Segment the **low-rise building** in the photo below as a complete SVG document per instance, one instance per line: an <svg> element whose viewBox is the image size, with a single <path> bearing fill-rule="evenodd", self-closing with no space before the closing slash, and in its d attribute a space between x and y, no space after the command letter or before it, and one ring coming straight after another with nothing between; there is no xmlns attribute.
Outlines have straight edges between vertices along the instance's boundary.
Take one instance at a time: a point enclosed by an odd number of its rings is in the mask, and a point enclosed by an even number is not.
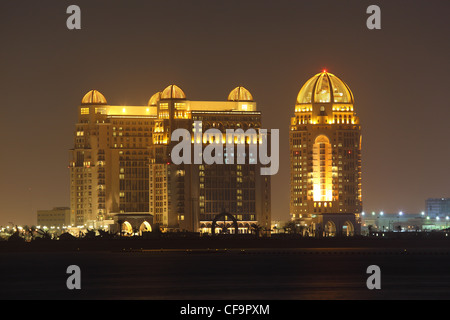
<svg viewBox="0 0 450 320"><path fill-rule="evenodd" d="M49 227L53 226L57 227L70 226L70 207L55 207L50 210L37 210L37 226L45 226Z"/></svg>
<svg viewBox="0 0 450 320"><path fill-rule="evenodd" d="M450 198L430 198L426 200L426 215L431 218L435 218L439 217L440 219L444 219L449 216L450 216Z"/></svg>

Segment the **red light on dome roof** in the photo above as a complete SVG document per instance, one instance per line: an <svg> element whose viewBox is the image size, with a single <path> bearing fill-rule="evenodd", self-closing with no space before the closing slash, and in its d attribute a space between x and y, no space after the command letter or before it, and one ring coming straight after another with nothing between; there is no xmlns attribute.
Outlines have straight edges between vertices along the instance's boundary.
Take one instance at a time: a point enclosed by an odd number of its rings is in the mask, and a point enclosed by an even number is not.
<svg viewBox="0 0 450 320"><path fill-rule="evenodd" d="M324 68L322 72L324 73L327 73L327 70L325 69Z"/></svg>

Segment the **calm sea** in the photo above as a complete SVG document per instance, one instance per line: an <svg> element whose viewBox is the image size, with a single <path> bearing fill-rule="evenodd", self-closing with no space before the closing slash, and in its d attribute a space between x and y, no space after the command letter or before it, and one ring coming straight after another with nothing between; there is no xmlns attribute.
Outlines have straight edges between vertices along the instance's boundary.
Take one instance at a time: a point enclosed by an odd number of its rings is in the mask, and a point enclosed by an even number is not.
<svg viewBox="0 0 450 320"><path fill-rule="evenodd" d="M0 253L0 278L1 284L0 299L116 299L181 300L260 300L351 299L450 299L450 251L429 249L412 251L397 249L354 249L271 249L191 251L182 250L123 252ZM372 264L381 268L381 290L370 290L366 288L367 268ZM81 270L81 290L67 290L66 281L69 276L66 272L69 265L78 265Z"/></svg>

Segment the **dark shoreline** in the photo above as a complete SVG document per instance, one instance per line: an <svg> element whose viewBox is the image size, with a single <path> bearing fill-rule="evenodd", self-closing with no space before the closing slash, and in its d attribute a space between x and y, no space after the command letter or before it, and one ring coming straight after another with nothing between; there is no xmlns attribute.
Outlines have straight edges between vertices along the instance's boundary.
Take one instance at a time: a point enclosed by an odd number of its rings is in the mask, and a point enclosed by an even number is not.
<svg viewBox="0 0 450 320"><path fill-rule="evenodd" d="M263 238L245 237L237 238L230 236L225 237L171 238L151 238L147 239L139 238L93 239L61 240L38 240L26 242L0 241L0 252L57 252L104 251L174 250L201 250L248 249L300 249L313 248L318 249L323 248L394 249L446 249L450 250L450 238L434 238L412 237L384 238L369 237L347 238L296 238L292 237L274 238Z"/></svg>

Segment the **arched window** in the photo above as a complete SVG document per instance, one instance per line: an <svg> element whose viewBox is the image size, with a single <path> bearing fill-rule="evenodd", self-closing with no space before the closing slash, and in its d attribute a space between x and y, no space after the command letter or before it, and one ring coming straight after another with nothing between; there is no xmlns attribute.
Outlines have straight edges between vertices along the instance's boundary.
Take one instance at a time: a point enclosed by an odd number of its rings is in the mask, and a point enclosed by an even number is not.
<svg viewBox="0 0 450 320"><path fill-rule="evenodd" d="M332 201L332 154L331 145L329 139L324 135L319 135L315 140L313 147L313 201Z"/></svg>

